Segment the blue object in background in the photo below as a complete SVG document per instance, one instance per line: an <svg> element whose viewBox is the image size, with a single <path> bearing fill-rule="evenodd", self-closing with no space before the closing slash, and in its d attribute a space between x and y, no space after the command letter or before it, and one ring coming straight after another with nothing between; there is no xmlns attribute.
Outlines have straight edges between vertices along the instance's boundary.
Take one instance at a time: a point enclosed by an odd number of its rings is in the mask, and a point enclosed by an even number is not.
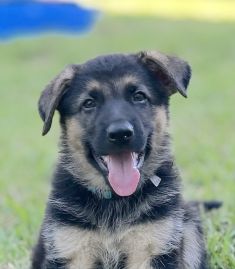
<svg viewBox="0 0 235 269"><path fill-rule="evenodd" d="M32 35L51 32L56 33L61 33L78 34L90 29L97 17L98 12L94 10L84 8L74 3L52 2L43 2L30 0L0 1L0 39L8 39L13 37L17 37L25 35Z"/></svg>

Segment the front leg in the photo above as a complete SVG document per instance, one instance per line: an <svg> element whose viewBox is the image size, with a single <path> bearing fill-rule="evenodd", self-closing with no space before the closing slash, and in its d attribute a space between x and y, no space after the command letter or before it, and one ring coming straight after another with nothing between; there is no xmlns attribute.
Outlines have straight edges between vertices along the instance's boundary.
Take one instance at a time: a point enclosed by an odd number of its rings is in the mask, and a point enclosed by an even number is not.
<svg viewBox="0 0 235 269"><path fill-rule="evenodd" d="M140 269L182 269L183 267L181 266L182 262L181 262L177 253L176 254L176 250L173 251L167 254L156 256L153 258L146 257L146 259L142 260L137 257L136 258L135 263L132 264L131 267L127 267L131 269L137 268ZM137 267L134 266L139 266Z"/></svg>
<svg viewBox="0 0 235 269"><path fill-rule="evenodd" d="M39 269L91 269L95 261L96 247L97 243L96 234L90 231L69 226L61 225L57 223L53 223L55 224L45 225L45 229L43 231L43 236L45 239L45 260L44 265Z"/></svg>
<svg viewBox="0 0 235 269"><path fill-rule="evenodd" d="M42 269L68 269L67 263L66 260L60 259L57 259L53 260L46 260L44 265Z"/></svg>
<svg viewBox="0 0 235 269"><path fill-rule="evenodd" d="M154 257L151 261L151 269L182 269L182 261L180 261L180 257L179 252L180 251L174 250L173 251L167 254L161 255Z"/></svg>
<svg viewBox="0 0 235 269"><path fill-rule="evenodd" d="M177 262L176 256L173 249L177 249L180 245L182 233L181 232L182 227L181 224L182 223L181 219L177 219L170 217L164 219L153 222L146 223L133 226L125 235L123 239L125 253L128 253L127 262L127 268L130 269L162 269L160 268L168 269L175 268L173 269L181 268L176 266ZM169 267L172 265L173 263L173 267Z"/></svg>
<svg viewBox="0 0 235 269"><path fill-rule="evenodd" d="M34 249L32 257L32 263L30 269L67 269L67 261L62 259L56 259L48 260L46 256L49 254L47 253L45 243L41 234L40 234L38 242Z"/></svg>

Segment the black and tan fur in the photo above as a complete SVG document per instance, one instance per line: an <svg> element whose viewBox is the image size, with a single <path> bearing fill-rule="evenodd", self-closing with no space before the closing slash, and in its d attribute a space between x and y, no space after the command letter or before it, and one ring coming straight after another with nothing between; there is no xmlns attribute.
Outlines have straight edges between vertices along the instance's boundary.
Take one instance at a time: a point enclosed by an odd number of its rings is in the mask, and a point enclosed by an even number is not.
<svg viewBox="0 0 235 269"><path fill-rule="evenodd" d="M191 73L189 65L179 58L167 56L158 52L142 52L137 54L127 55L118 54L98 57L82 65L70 65L51 82L42 93L39 103L39 110L44 123L43 135L49 131L55 109L59 110L61 129L60 152L46 211L38 243L35 249L32 262L32 269L174 269L207 269L206 255L197 205L184 202L181 195L180 177L170 149L170 138L168 132L169 117L168 104L170 95L178 91L185 97ZM105 174L100 168L92 156L92 149L100 155L125 150L125 146L138 152L140 148L145 151L145 160L140 170L141 179L135 194L125 197L119 196L112 191ZM106 143L104 133L108 125L119 119L126 119L133 124L136 134L135 141L130 145L113 146ZM143 92L148 98L143 102L133 101L133 95L137 91ZM96 109L84 109L84 102L91 97L96 100ZM155 175L162 180L157 187L150 181ZM104 196L105 192L111 193L110 199Z"/></svg>

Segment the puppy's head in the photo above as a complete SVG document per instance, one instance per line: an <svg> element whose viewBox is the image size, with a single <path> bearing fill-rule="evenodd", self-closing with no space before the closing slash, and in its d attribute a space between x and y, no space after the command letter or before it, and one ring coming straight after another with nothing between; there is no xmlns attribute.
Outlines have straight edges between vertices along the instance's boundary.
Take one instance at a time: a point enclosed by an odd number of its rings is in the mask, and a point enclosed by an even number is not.
<svg viewBox="0 0 235 269"><path fill-rule="evenodd" d="M62 141L64 156L64 164L87 186L106 190L110 188L117 194L121 196L128 196L134 193L143 182L153 175L162 157L166 153L163 149L166 145L168 118L168 101L171 94L178 92L186 97L186 90L190 77L190 68L187 63L176 57L167 56L158 52L142 52L137 54L127 55L118 54L99 57L89 61L82 65L70 65L52 81L43 92L39 101L39 111L44 123L43 136L49 131L55 110L59 110L62 129Z"/></svg>

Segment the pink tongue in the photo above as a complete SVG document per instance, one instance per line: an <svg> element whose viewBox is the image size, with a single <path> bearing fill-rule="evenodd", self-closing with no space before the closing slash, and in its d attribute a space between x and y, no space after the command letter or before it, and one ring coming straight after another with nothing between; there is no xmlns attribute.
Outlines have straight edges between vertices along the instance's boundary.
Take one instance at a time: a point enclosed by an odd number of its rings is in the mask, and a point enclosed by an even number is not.
<svg viewBox="0 0 235 269"><path fill-rule="evenodd" d="M120 196L128 196L134 193L135 192L140 179L140 174L138 170L135 166L134 160L132 156L131 152L120 153L122 154L113 155L109 155L108 157L108 161L107 163L109 172L108 179L114 191Z"/></svg>

